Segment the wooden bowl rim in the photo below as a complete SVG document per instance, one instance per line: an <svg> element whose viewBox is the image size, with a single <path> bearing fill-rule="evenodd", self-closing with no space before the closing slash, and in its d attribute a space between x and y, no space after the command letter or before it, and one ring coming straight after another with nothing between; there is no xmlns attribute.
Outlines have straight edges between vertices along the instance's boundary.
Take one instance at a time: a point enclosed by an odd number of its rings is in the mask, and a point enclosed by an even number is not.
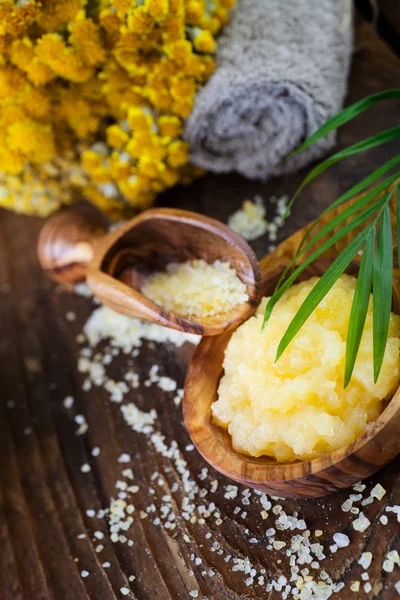
<svg viewBox="0 0 400 600"><path fill-rule="evenodd" d="M306 481L308 476L322 474L331 470L351 456L360 457L361 451L377 437L391 420L400 413L400 385L378 418L369 423L360 435L351 443L342 448L313 459L288 463L269 462L267 456L253 457L239 453L232 448L230 434L211 422L211 403L207 408L207 414L200 414L196 400L198 394L191 389L192 385L196 387L197 392L201 393L202 381L207 375L207 369L201 367L205 362L212 346L221 342L222 335L216 338L203 338L193 354L187 372L183 404L184 421L192 441L205 460L224 475L240 483L256 487L280 484L302 483L305 487L314 483ZM287 264L278 261L272 268L268 260L268 277L277 276ZM223 334L224 341L223 353L235 329ZM378 460L370 474L388 462L382 463ZM266 275L267 263L261 260L262 274ZM223 371L222 363L215 390L217 390ZM227 436L230 452L226 449L225 436ZM390 461L400 450L400 440L397 452L391 456ZM247 472L247 467L251 468L251 477ZM394 287L399 287L394 278ZM220 430L220 434L216 436L216 429ZM307 496L305 492L299 496Z"/></svg>
<svg viewBox="0 0 400 600"><path fill-rule="evenodd" d="M99 286L105 287L110 286L119 297L126 309L125 314L131 313L133 317L140 313L142 318L146 318L153 322L186 332L202 335L213 336L230 329L240 322L245 321L256 309L259 303L260 297L259 291L261 278L260 266L253 251L243 238L224 224L212 218L189 211L175 209L162 208L146 210L107 235L96 246L93 259L88 267L88 284L95 289ZM102 270L102 264L104 257L114 244L132 229L147 221L156 219L183 223L204 229L223 239L226 243L239 248L246 260L248 269L252 279L245 283L247 293L249 297L247 301L237 305L227 313L210 317L201 317L194 319L172 313L148 298L130 286L119 281ZM106 298L102 295L102 302L107 303Z"/></svg>
<svg viewBox="0 0 400 600"><path fill-rule="evenodd" d="M375 437L400 408L400 386L396 391L378 418L368 423L363 432L350 444L333 452L324 454L320 457L314 459L303 461L298 460L290 463L276 463L272 458L270 463L261 463L261 460L267 460L268 456L253 457L237 452L232 447L231 461L236 463L238 469L233 472L225 468L223 461L216 461L216 456L214 452L208 452L210 445L201 441L212 437L221 449L221 454L226 453L226 448L220 437L215 435L214 428L220 429L230 437L226 430L213 424L211 420L204 416L201 429L192 430L190 416L192 411L196 411L195 403L191 402L188 397L187 388L185 382L185 393L183 403L183 410L185 423L192 440L202 456L223 474L238 481L242 481L243 467L247 464L251 464L253 473L261 476L250 479L246 479L247 483L292 482L298 478L285 475L299 467L299 477L304 477L305 474L317 474L341 462L347 457L359 451ZM205 354L204 349L216 342L211 339L203 338L196 349L187 372L187 383L192 377L197 379L197 384L201 384L202 370L195 366L197 354ZM329 463L325 462L329 456ZM231 330L230 335L235 332Z"/></svg>

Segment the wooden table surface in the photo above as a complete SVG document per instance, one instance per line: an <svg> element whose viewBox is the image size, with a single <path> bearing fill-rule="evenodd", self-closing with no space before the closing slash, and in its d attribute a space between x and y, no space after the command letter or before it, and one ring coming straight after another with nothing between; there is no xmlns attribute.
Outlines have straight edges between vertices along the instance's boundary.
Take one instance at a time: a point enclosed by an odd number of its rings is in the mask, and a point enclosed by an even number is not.
<svg viewBox="0 0 400 600"><path fill-rule="evenodd" d="M266 591L267 581L291 574L285 549L269 549L265 530L276 527L277 514L271 509L266 520L261 515L260 497L252 493L250 502L242 504L242 488L235 499L224 498L228 481L211 470L205 478L203 459L187 445L191 443L182 424L181 409L172 402L173 393L163 391L155 384L130 391L124 401L134 402L142 411L157 410L156 430L162 432L168 447L176 439L180 458L161 456L147 434L134 432L121 417L120 404L110 402L109 394L102 386L82 391L85 376L76 369L80 345L75 341L94 306L91 300L69 292L47 280L37 262L35 247L41 221L4 212L0 214L0 595L1 600L111 600L125 597L120 588L129 588L127 597L142 600L175 600L196 597L220 600L284 597L281 590ZM393 512L385 512L386 507L400 504L400 460L396 460L367 483L364 498L378 481L386 490L385 498L361 508L372 524L363 534L352 529L355 515L340 508L352 490L318 500L271 500L276 513L280 510L304 520L312 542L322 543L326 557L317 569L304 563L317 578L323 569L335 582L343 581L346 586L332 597L392 600L396 599L395 583L400 580L400 566L388 574L382 567L386 552L400 548L400 526ZM269 197L292 193L304 174L265 183L249 182L238 176L207 176L188 188L172 190L160 199L160 204L198 210L224 221L247 198L261 194L273 215ZM319 214L340 193L400 150L399 140L332 168L305 191L280 234L280 240ZM369 24L358 25L358 38L351 76L348 102L399 84L400 60L374 33ZM105 518L92 518L90 512L106 508L118 491L115 486L123 468L132 467L139 490L130 500L135 506L134 523L126 533L126 543L112 543ZM192 347L189 343L179 349L170 344L145 344L131 365L145 380L152 365L159 364L160 374L174 378L181 388ZM343 128L338 141L339 148L398 123L399 105L393 101L368 112ZM197 487L195 505L215 503L216 509L203 523L186 521L179 513L188 479ZM177 524L173 530L165 527L166 517L159 513L165 495L176 508ZM109 368L118 381L130 368L127 355L118 356ZM256 572L254 585L247 585L249 574L232 568L235 560L247 558ZM357 561L363 551L372 551L373 561L367 572L371 589L361 577L363 570ZM337 532L348 534L351 544L334 553L329 549ZM252 244L260 259L267 251L270 243L265 235ZM76 414L84 415L89 427L84 435L76 436ZM297 530L277 532L276 539L289 542ZM117 461L122 453L130 454L132 461L124 465ZM69 411L62 404L67 395L76 400ZM351 592L350 586L353 581L361 581L360 592ZM85 474L80 467L89 462L92 470ZM101 454L93 458L91 449L100 446ZM78 316L71 322L65 317L70 311ZM386 526L378 519L382 515L389 517ZM263 585L256 585L261 574L265 579ZM153 502L155 513L145 512ZM323 530L322 537L315 537L315 530ZM182 475L182 459L188 470Z"/></svg>

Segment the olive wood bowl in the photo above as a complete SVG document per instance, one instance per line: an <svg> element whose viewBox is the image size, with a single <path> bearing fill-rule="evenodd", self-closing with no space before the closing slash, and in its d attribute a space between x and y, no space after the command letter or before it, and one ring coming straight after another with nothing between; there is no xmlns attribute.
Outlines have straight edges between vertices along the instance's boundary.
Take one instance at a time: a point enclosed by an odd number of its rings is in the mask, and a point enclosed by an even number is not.
<svg viewBox="0 0 400 600"><path fill-rule="evenodd" d="M217 398L218 385L223 371L223 362L225 350L233 330L212 338L203 338L193 356L187 373L183 403L184 421L194 445L212 467L234 481L265 492L283 497L319 497L351 485L373 474L396 456L400 451L400 389L396 392L377 419L369 424L361 435L351 444L332 453L328 453L314 460L279 463L269 457L254 458L237 452L232 448L230 435L222 428L212 423L211 405ZM261 296L270 295L282 272L294 256L305 229L299 231L285 241L273 252L261 261ZM328 253L307 268L299 279L303 280L315 275L321 275L339 252L348 244L351 238L346 236ZM399 314L400 300L399 274L397 270L393 279L393 311ZM358 262L354 261L346 272L356 275L358 268ZM315 231L327 221L324 217ZM395 211L391 208L393 220ZM358 234L358 229L352 235Z"/></svg>
<svg viewBox="0 0 400 600"><path fill-rule="evenodd" d="M259 301L260 268L254 253L243 238L219 221L193 212L168 208L147 210L107 234L104 219L89 206L84 205L78 209L66 209L54 215L46 222L39 237L38 252L41 265L50 277L64 283L72 283L86 279L95 296L104 304L119 313L190 333L212 336L228 330L254 313ZM248 300L235 306L224 314L207 317L187 317L174 313L155 303L141 293L142 286L148 277L156 271L162 271L170 262L184 262L194 259L203 259L210 263L218 259L229 263L236 271L239 278L246 286Z"/></svg>

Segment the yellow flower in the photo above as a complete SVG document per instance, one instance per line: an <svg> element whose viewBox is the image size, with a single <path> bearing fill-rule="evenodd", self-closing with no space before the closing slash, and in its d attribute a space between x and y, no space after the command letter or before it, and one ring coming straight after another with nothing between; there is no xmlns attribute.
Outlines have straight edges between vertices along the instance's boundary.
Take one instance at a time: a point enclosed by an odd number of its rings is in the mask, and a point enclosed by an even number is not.
<svg viewBox="0 0 400 600"><path fill-rule="evenodd" d="M214 71L215 69L215 61L212 57L208 56L202 56L201 59L202 64L204 68L203 77L202 76L202 81L207 81Z"/></svg>
<svg viewBox="0 0 400 600"><path fill-rule="evenodd" d="M130 158L126 159L125 156L114 152L109 159L109 163L110 173L113 179L118 183L126 179L133 174L132 169Z"/></svg>
<svg viewBox="0 0 400 600"><path fill-rule="evenodd" d="M171 85L170 92L172 97L176 100L190 100L194 97L195 91L195 84L193 78L183 78L181 79L173 79Z"/></svg>
<svg viewBox="0 0 400 600"><path fill-rule="evenodd" d="M159 130L161 136L167 136L173 138L180 137L183 131L183 126L182 122L178 117L165 115L160 117L157 122Z"/></svg>
<svg viewBox="0 0 400 600"><path fill-rule="evenodd" d="M170 144L168 148L168 164L174 168L179 167L187 163L188 159L189 147L187 143L182 141L175 141Z"/></svg>
<svg viewBox="0 0 400 600"><path fill-rule="evenodd" d="M9 56L10 60L14 65L23 70L26 70L27 65L32 61L35 55L33 45L31 41L27 36L23 38L14 40L11 46Z"/></svg>
<svg viewBox="0 0 400 600"><path fill-rule="evenodd" d="M16 6L14 0L3 0L0 4L0 36L10 36L10 38L23 37L26 33L28 28L34 21L38 17L40 4L34 0L31 0L27 5Z"/></svg>
<svg viewBox="0 0 400 600"><path fill-rule="evenodd" d="M193 25L197 24L200 21L204 14L204 7L203 3L198 0L192 0L187 3L186 9L186 19L188 24Z"/></svg>
<svg viewBox="0 0 400 600"><path fill-rule="evenodd" d="M159 20L163 19L167 16L169 7L168 0L146 0L146 6L150 14L154 19Z"/></svg>
<svg viewBox="0 0 400 600"><path fill-rule="evenodd" d="M85 4L85 0L46 0L42 9L38 15L38 23L40 27L47 31L57 31L70 22L73 21Z"/></svg>
<svg viewBox="0 0 400 600"><path fill-rule="evenodd" d="M140 107L133 107L128 110L127 121L128 125L134 132L143 131L149 132L154 124L154 121L151 115L147 112L145 108Z"/></svg>
<svg viewBox="0 0 400 600"><path fill-rule="evenodd" d="M214 36L217 34L220 28L220 22L218 18L214 17L211 17L207 18L203 18L200 22L200 26L204 29L208 31ZM214 39L212 40L214 43L213 50L204 50L207 52L214 52L215 50L216 44Z"/></svg>
<svg viewBox="0 0 400 600"><path fill-rule="evenodd" d="M161 140L154 134L142 131L137 131L129 141L126 147L126 151L134 158L138 159L143 156L147 156L156 159L163 160L166 154L166 150Z"/></svg>
<svg viewBox="0 0 400 600"><path fill-rule="evenodd" d="M18 70L12 67L6 67L4 68L0 67L0 99L14 96L25 87L26 84L22 75Z"/></svg>
<svg viewBox="0 0 400 600"><path fill-rule="evenodd" d="M206 68L203 62L203 58L198 55L193 54L183 63L182 68L183 74L189 77L193 77L195 80L200 82L206 80L207 78L205 74L206 72Z"/></svg>
<svg viewBox="0 0 400 600"><path fill-rule="evenodd" d="M84 169L90 172L94 170L100 166L102 161L103 157L94 151L90 150L87 150L81 153L82 163Z"/></svg>
<svg viewBox="0 0 400 600"><path fill-rule="evenodd" d="M59 116L66 120L69 126L76 134L78 138L85 139L93 133L97 131L99 124L99 117L92 111L92 107L90 103L72 93L64 95L63 100L60 106Z"/></svg>
<svg viewBox="0 0 400 600"><path fill-rule="evenodd" d="M85 64L93 66L98 65L104 61L106 56L106 52L102 45L101 41L99 28L89 19L82 19L84 20L74 21L69 27L70 35L68 41L78 49L81 59Z"/></svg>
<svg viewBox="0 0 400 600"><path fill-rule="evenodd" d="M146 89L146 95L150 100L153 105L161 111L168 112L172 110L173 106L173 101L167 89L165 89L162 85L156 84L149 84Z"/></svg>
<svg viewBox="0 0 400 600"><path fill-rule="evenodd" d="M180 176L178 171L168 167L160 174L160 177L162 181L165 185L167 187L171 187L177 184L179 180Z"/></svg>
<svg viewBox="0 0 400 600"><path fill-rule="evenodd" d="M163 29L162 36L164 43L171 43L185 38L185 25L184 21L180 17L173 14L169 14L164 21L163 25Z"/></svg>
<svg viewBox="0 0 400 600"><path fill-rule="evenodd" d="M177 183L188 183L202 172L189 164L189 146L182 140L183 120L190 115L198 88L212 75L215 64L212 55L215 49L214 36L226 21L233 0L34 0L18 3L14 0L0 0L0 205L24 212L45 215L77 197L84 197L116 219L151 205L157 194Z"/></svg>
<svg viewBox="0 0 400 600"><path fill-rule="evenodd" d="M184 119L188 118L192 110L193 106L193 100L186 100L182 99L184 100L179 100L174 102L173 105L173 111L179 116Z"/></svg>
<svg viewBox="0 0 400 600"><path fill-rule="evenodd" d="M118 17L123 18L125 18L128 13L131 9L136 4L135 0L112 0L111 4L116 10Z"/></svg>
<svg viewBox="0 0 400 600"><path fill-rule="evenodd" d="M150 156L145 155L140 158L138 163L139 167L139 172L147 177L155 179L159 177L160 173L161 173L165 170L165 166L163 162L159 160L151 158Z"/></svg>
<svg viewBox="0 0 400 600"><path fill-rule="evenodd" d="M50 101L49 93L44 90L32 88L32 86L27 86L23 93L19 97L28 115L35 119L41 119L45 120L49 113L51 104Z"/></svg>
<svg viewBox="0 0 400 600"><path fill-rule="evenodd" d="M123 148L127 142L129 138L128 134L119 126L119 125L115 124L110 126L106 129L107 142L111 147L116 148Z"/></svg>
<svg viewBox="0 0 400 600"><path fill-rule="evenodd" d="M24 165L24 159L23 155L17 152L4 147L0 147L0 160L1 170L6 173L11 174L18 174L23 171Z"/></svg>
<svg viewBox="0 0 400 600"><path fill-rule="evenodd" d="M197 51L203 53L214 53L216 47L216 43L211 33L207 30L203 30L195 37L194 42L194 46Z"/></svg>
<svg viewBox="0 0 400 600"><path fill-rule="evenodd" d="M46 65L40 62L36 56L25 68L28 77L31 82L36 86L41 86L46 85L50 81L56 77L55 73Z"/></svg>
<svg viewBox="0 0 400 600"><path fill-rule="evenodd" d="M13 101L5 102L1 105L0 116L0 129L4 128L5 130L10 125L18 121L20 121L26 118L26 113L25 108Z"/></svg>
<svg viewBox="0 0 400 600"><path fill-rule="evenodd" d="M17 152L24 156L28 162L39 163L51 160L55 152L54 138L52 129L50 125L27 119L26 120L12 124L8 129L6 138L8 146L11 151Z"/></svg>
<svg viewBox="0 0 400 600"><path fill-rule="evenodd" d="M128 27L131 31L140 35L144 35L150 33L153 28L156 24L155 20L153 18L148 11L144 6L139 6L128 16L127 23Z"/></svg>
<svg viewBox="0 0 400 600"><path fill-rule="evenodd" d="M180 65L189 59L192 55L192 44L187 40L180 40L166 46L166 51L169 57L174 61Z"/></svg>
<svg viewBox="0 0 400 600"><path fill-rule="evenodd" d="M119 199L115 200L109 198L99 190L96 186L88 184L88 185L83 186L82 191L83 195L92 203L111 218L116 220L124 217L124 207Z"/></svg>
<svg viewBox="0 0 400 600"><path fill-rule="evenodd" d="M52 69L55 74L73 82L83 82L89 79L93 73L92 67L85 65L82 60L73 48L66 46L62 38L56 34L45 34L38 42L36 49L36 54L40 61Z"/></svg>
<svg viewBox="0 0 400 600"><path fill-rule="evenodd" d="M214 13L214 17L218 19L220 24L221 28L225 26L227 23L229 19L229 13L228 9L227 9L220 7L216 9Z"/></svg>
<svg viewBox="0 0 400 600"><path fill-rule="evenodd" d="M111 36L115 37L115 41L118 39L121 22L117 14L109 9L105 9L100 12L99 19L100 24L105 31Z"/></svg>

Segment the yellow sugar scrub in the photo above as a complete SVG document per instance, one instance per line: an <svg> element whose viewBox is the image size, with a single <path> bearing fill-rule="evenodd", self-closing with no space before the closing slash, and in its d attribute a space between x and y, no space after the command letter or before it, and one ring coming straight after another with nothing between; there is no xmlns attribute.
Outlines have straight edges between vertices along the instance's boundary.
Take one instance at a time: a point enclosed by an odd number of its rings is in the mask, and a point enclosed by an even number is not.
<svg viewBox="0 0 400 600"><path fill-rule="evenodd" d="M225 313L237 305L247 301L246 285L239 279L236 272L229 263L216 260L212 265L201 259L181 263L170 263L165 272L158 272L149 277L143 286L141 292L150 299L168 310L184 316L193 317L210 317Z"/></svg>
<svg viewBox="0 0 400 600"><path fill-rule="evenodd" d="M278 361L274 362L278 345L289 324L300 306L317 281L317 277L293 286L282 297L275 307L269 322L261 334L261 327L267 298L263 299L255 315L240 326L233 334L227 346L223 365L224 373L219 384L218 400L212 404L213 422L229 431L235 451L256 457L264 455L273 457L279 462L312 459L341 448L354 441L363 431L368 423L378 417L384 406L384 401L390 398L399 384L399 355L400 317L391 313L388 341L383 365L377 384L373 382L372 302L370 301L365 327L351 381L345 390L343 384L347 328L357 279L343 274L296 335Z"/></svg>

